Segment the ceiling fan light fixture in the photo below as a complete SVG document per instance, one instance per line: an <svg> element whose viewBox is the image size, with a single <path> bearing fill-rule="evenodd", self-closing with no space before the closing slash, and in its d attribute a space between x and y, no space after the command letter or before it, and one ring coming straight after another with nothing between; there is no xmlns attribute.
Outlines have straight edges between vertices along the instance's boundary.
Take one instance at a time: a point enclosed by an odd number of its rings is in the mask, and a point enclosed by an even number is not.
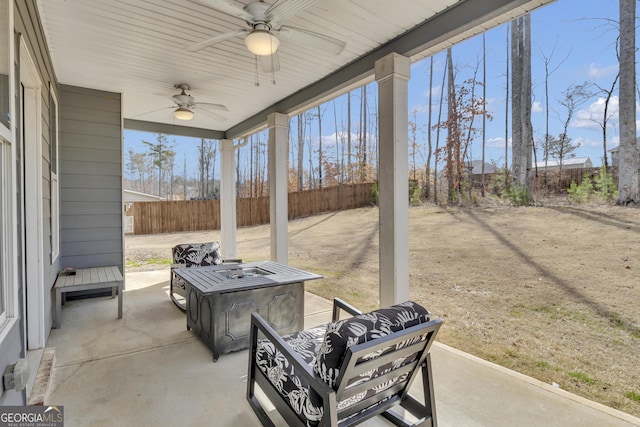
<svg viewBox="0 0 640 427"><path fill-rule="evenodd" d="M277 51L279 44L279 39L267 30L261 29L255 29L245 37L245 43L249 51L254 54L260 56L264 56L271 55Z"/></svg>
<svg viewBox="0 0 640 427"><path fill-rule="evenodd" d="M186 108L182 107L180 107L174 111L174 117L179 120L183 120L185 121L192 120L194 117L194 113L190 110Z"/></svg>

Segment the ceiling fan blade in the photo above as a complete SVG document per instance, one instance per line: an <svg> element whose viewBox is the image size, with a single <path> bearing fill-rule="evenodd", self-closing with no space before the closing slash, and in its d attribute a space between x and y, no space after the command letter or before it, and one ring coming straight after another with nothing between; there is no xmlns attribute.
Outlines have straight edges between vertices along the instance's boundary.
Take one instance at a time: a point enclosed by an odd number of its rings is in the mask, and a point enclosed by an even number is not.
<svg viewBox="0 0 640 427"><path fill-rule="evenodd" d="M273 26L277 26L277 24L313 5L318 0L278 0L268 8L265 14L266 19L271 22Z"/></svg>
<svg viewBox="0 0 640 427"><path fill-rule="evenodd" d="M225 0L197 0L201 3L205 5L228 15L237 17L243 20L248 21L253 21L253 16L249 13L240 7L234 1L233 3Z"/></svg>
<svg viewBox="0 0 640 427"><path fill-rule="evenodd" d="M165 110L170 109L174 109L176 108L175 104L174 106L166 107L164 107L157 109L145 112L132 117L132 119L134 119L150 114Z"/></svg>
<svg viewBox="0 0 640 427"><path fill-rule="evenodd" d="M195 111L199 112L197 113L202 112L209 116L213 119L217 121L222 122L227 120L227 118L221 115L203 108L199 108Z"/></svg>
<svg viewBox="0 0 640 427"><path fill-rule="evenodd" d="M280 70L280 66L279 59L277 53L270 55L260 56L258 57L261 63L262 70L266 73L270 73L275 72Z"/></svg>
<svg viewBox="0 0 640 427"><path fill-rule="evenodd" d="M219 104L210 103L204 102L197 102L193 104L199 106L205 106L207 107L203 107L208 110L223 111L227 112L229 111L226 106Z"/></svg>
<svg viewBox="0 0 640 427"><path fill-rule="evenodd" d="M318 49L332 54L339 55L343 51L346 46L346 42L329 36L304 29L287 26L280 29L279 34L282 38L288 39L294 42L298 42L310 47Z"/></svg>
<svg viewBox="0 0 640 427"><path fill-rule="evenodd" d="M186 48L188 51L195 52L218 43L225 41L232 38L249 32L249 30L237 30L232 32L221 34L194 44L189 46Z"/></svg>

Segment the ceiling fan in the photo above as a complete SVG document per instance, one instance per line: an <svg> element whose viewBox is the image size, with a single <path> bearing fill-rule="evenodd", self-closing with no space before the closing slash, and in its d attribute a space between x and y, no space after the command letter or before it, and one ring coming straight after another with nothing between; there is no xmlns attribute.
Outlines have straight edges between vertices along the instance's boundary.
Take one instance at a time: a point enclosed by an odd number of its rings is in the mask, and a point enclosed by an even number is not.
<svg viewBox="0 0 640 427"><path fill-rule="evenodd" d="M197 0L201 3L228 15L237 17L245 21L248 27L212 37L187 47L188 51L197 51L238 36L243 36L247 49L261 59L265 71L276 71L279 67L276 55L281 39L287 39L304 44L309 47L337 55L341 53L346 46L345 42L323 34L300 28L282 25L282 22L314 4L317 0L277 0L272 4L264 2L263 0L247 4L241 8L237 3L232 3L227 0Z"/></svg>
<svg viewBox="0 0 640 427"><path fill-rule="evenodd" d="M225 121L227 118L212 111L229 111L224 105L204 102L196 102L195 98L187 93L191 89L188 83L179 83L174 85L175 88L181 90L180 94L173 95L172 99L175 105L155 110L145 114L161 111L168 108L174 109L173 115L175 119L187 121L194 118L195 114L193 110L203 111L212 118L217 121Z"/></svg>

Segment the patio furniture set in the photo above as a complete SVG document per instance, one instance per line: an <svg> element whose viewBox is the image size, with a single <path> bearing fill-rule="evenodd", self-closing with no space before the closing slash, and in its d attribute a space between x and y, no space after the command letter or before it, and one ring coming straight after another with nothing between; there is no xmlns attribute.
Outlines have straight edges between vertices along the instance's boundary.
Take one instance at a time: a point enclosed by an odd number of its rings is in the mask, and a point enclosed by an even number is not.
<svg viewBox="0 0 640 427"><path fill-rule="evenodd" d="M429 351L442 322L423 307L411 301L365 313L339 299L334 299L332 322L304 330L304 281L321 279L321 276L271 261L244 263L240 260L223 260L218 242L179 245L173 248L170 287L170 299L177 307L186 312L188 330L193 330L212 352L215 362L223 353L250 348L246 399L262 424L269 427L275 425L267 411L256 395L257 385L289 426L352 426L379 415L398 426L437 426L431 362ZM122 317L122 276L110 266L86 271L77 270L75 278L61 273L56 283L56 327L60 320L59 306L66 291L111 286L119 295L119 318ZM422 383L421 400L408 394L412 384L419 377ZM340 319L343 312L352 317Z"/></svg>
<svg viewBox="0 0 640 427"><path fill-rule="evenodd" d="M187 312L187 329L193 329L212 351L214 362L223 353L249 347L249 370L246 398L263 425L274 426L273 422L255 394L258 385L289 426L348 426L357 424L380 414L396 426L437 425L430 355L429 350L442 323L424 308L411 301L365 314L341 300L335 298L332 322L303 331L304 311L304 281L322 278L317 275L273 262L242 263L241 259L229 264L220 257L219 244L213 243L183 245L174 248L170 290L172 302ZM409 395L411 385L421 375L423 402ZM342 310L352 317L340 320ZM406 411L398 413L393 410L398 406Z"/></svg>

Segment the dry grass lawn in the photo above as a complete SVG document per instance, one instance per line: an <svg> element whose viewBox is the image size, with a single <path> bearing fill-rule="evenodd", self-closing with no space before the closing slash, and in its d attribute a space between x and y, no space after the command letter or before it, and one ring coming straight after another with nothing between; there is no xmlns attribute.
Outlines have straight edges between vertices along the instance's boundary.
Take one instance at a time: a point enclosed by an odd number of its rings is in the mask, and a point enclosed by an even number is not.
<svg viewBox="0 0 640 427"><path fill-rule="evenodd" d="M464 209L421 207L410 208L410 297L423 304L445 321L438 338L444 343L636 416L640 416L640 230L640 210L613 207L579 206ZM289 227L290 264L323 275L325 279L308 283L307 290L329 299L338 296L365 310L376 308L378 304L378 211L374 208L362 208L291 221ZM131 236L126 238L126 253L129 270L165 268L151 262L170 258L170 248L177 243L219 240L219 231L198 233L178 233L150 236ZM269 259L269 225L240 229L238 233L239 256L246 260Z"/></svg>

